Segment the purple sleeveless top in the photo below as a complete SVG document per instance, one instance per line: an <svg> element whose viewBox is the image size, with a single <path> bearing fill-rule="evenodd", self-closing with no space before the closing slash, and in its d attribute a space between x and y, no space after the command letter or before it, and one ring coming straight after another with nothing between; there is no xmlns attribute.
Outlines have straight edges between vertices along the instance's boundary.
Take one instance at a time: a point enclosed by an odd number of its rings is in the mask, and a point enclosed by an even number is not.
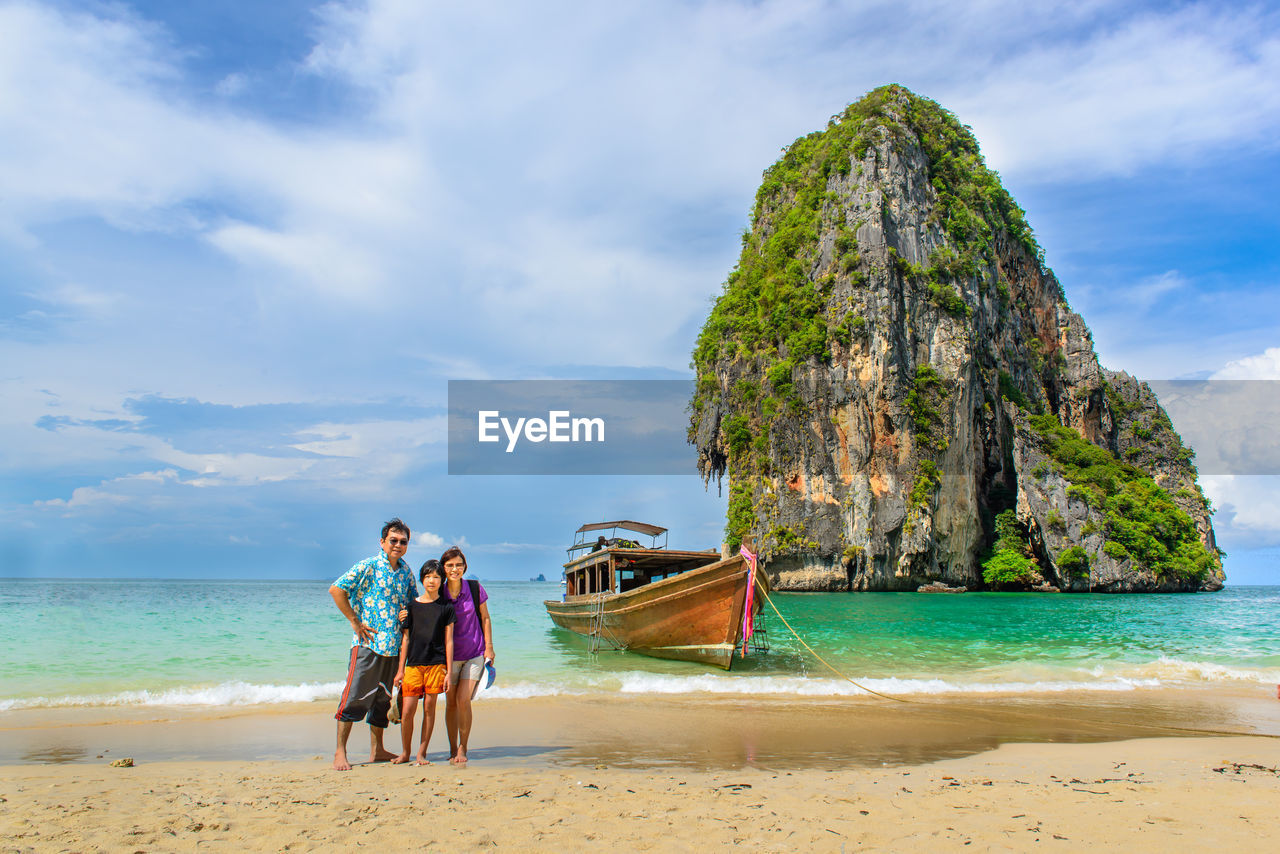
<svg viewBox="0 0 1280 854"><path fill-rule="evenodd" d="M454 661L464 661L483 655L485 649L483 632L478 614L478 605L487 601L488 596L482 585L477 582L479 589L479 603L473 601L468 580L464 576L460 593L456 600L450 597L447 583L442 585L440 594L442 601L454 603L456 618L454 628Z"/></svg>

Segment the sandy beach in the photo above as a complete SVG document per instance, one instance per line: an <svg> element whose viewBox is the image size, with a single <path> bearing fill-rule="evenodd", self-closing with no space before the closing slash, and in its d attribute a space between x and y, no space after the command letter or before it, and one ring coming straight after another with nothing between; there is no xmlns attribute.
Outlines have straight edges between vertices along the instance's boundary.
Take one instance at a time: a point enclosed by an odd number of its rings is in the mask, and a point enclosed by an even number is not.
<svg viewBox="0 0 1280 854"><path fill-rule="evenodd" d="M1280 733L1280 702L1256 692L1219 703L1186 691L1145 695L889 703L881 701L777 703L749 699L555 698L478 704L477 739L469 768L444 764L439 732L427 768L363 763L347 774L330 769L332 726L321 703L212 715L196 711L168 716L106 709L11 712L0 718L0 834L4 851L336 850L357 847L434 848L446 845L535 850L586 850L614 844L634 849L681 850L735 844L770 850L908 849L1028 850L1039 846L1185 849L1280 842L1280 739L1257 735L1194 735L1196 730ZM127 756L134 767L112 768L109 761ZM367 743L358 729L352 747Z"/></svg>
<svg viewBox="0 0 1280 854"><path fill-rule="evenodd" d="M492 847L540 851L589 850L611 845L636 850L689 850L734 845L771 850L919 849L1024 850L1039 847L1188 851L1214 846L1265 847L1280 842L1275 810L1280 801L1280 779L1273 769L1280 765L1280 741L1259 738L1146 739L1092 745L1008 744L988 753L921 766L836 771L774 772L756 768L725 771L524 768L359 766L347 775L326 770L326 761L155 763L130 768L49 766L0 768L3 851L337 850L364 847L397 850Z"/></svg>

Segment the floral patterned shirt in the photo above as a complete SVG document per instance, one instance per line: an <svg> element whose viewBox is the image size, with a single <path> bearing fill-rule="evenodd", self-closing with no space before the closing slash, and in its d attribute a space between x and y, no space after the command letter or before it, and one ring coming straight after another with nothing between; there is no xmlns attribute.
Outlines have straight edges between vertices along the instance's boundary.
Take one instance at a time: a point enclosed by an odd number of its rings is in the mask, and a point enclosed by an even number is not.
<svg viewBox="0 0 1280 854"><path fill-rule="evenodd" d="M336 580L333 585L347 592L351 606L359 619L377 633L368 647L374 652L386 656L399 656L402 636L398 614L418 593L409 566L401 559L393 570L386 556L381 552L375 556L358 563ZM353 633L353 646L361 645L359 637Z"/></svg>

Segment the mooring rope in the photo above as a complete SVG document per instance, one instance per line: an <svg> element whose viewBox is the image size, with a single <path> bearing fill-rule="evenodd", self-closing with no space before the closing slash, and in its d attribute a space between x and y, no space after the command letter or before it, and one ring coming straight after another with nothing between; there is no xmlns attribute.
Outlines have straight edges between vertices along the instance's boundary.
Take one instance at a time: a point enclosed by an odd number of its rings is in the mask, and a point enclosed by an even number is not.
<svg viewBox="0 0 1280 854"><path fill-rule="evenodd" d="M767 591L762 586L761 590L770 606L790 632L802 646L820 662L838 676L858 688L871 694L893 701L903 703L912 703L917 701L887 695L862 685L846 675L828 662L820 655L799 635L782 614L772 600Z"/></svg>

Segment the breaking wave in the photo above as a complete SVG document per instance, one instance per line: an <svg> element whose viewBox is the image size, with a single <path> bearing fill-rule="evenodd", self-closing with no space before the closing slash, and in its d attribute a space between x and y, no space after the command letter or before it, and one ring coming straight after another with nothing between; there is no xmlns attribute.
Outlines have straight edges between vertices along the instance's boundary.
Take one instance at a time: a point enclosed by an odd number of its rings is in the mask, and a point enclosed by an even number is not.
<svg viewBox="0 0 1280 854"><path fill-rule="evenodd" d="M891 695L1029 695L1074 692L1119 692L1159 688L1193 688L1227 684L1240 686L1280 684L1280 667L1249 668L1163 657L1146 663L1111 662L1090 667L1021 667L921 678L852 676L855 681L875 692ZM750 673L664 674L632 670L601 674L581 674L561 680L523 679L500 679L493 688L479 691L477 701L522 699L557 696L608 695L752 695L804 698L868 696L865 691L845 680L829 677ZM212 686L177 687L160 690L129 690L111 694L0 698L0 711L34 708L107 707L219 707L297 703L338 698L344 684L340 681L279 685L230 681Z"/></svg>
<svg viewBox="0 0 1280 854"><path fill-rule="evenodd" d="M309 683L293 685L256 684L235 681L204 687L179 687L157 691L133 690L110 694L0 699L0 711L30 708L107 707L112 706L150 707L169 706L186 707L209 706L213 707L307 702L313 700L338 696L343 686L343 682Z"/></svg>

